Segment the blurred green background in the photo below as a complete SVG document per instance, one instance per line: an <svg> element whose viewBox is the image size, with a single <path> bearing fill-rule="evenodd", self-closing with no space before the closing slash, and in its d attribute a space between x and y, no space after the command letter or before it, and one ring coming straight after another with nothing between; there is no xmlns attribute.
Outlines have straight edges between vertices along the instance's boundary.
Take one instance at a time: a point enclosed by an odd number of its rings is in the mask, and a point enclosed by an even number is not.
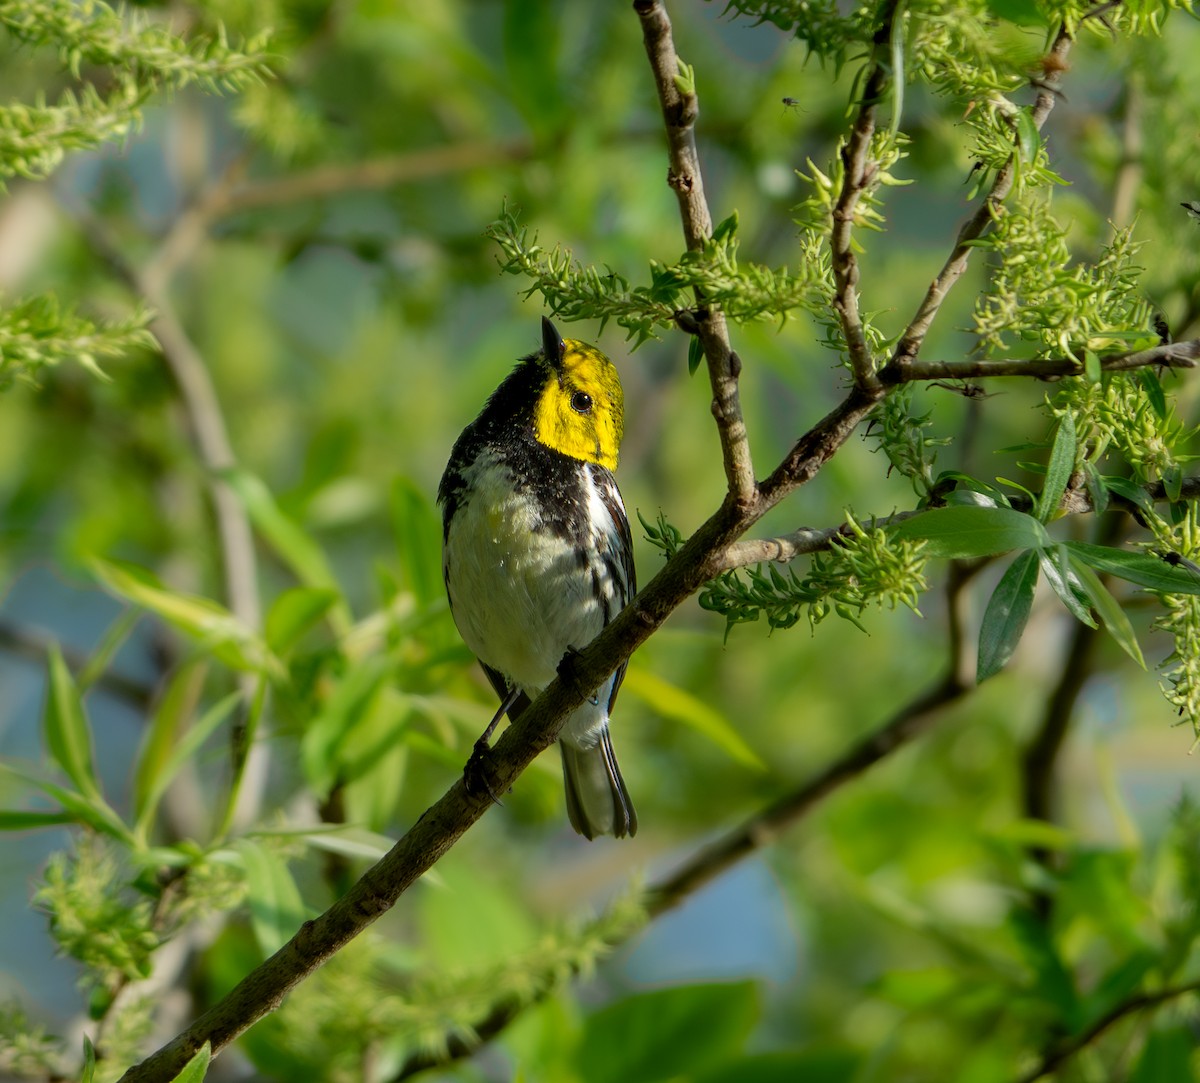
<svg viewBox="0 0 1200 1083"><path fill-rule="evenodd" d="M238 462L325 554L356 621L381 613L379 633L345 661L379 683L341 719L351 778L338 797L347 820L398 837L452 781L493 708L491 693L458 640L428 567L440 541L433 496L453 439L518 357L538 348L539 304L499 271L485 228L507 205L541 240L639 281L684 248L638 21L627 4L216 1L170 7L179 29L198 33L222 20L235 39L271 26L277 77L241 95L207 97L185 90L155 104L123 147L72 156L47 183L13 182L0 203L0 287L8 297L50 289L90 313L128 314L132 297L79 223L94 219L129 263L161 273L170 303L211 375ZM562 1079L660 1078L605 1061L605 1034L630 1034L628 1019L590 1015L599 1005L666 1020L670 1010L627 997L692 982L737 982L687 1017L730 1024L729 1048L764 1057L713 1079L1012 1079L1028 1037L998 1031L1015 894L1025 886L1018 758L1058 673L1071 618L1045 598L1011 668L949 712L933 733L834 795L802 824L621 948L575 989L528 1013L505 1041L447 1077ZM732 629L691 602L634 657L614 720L614 739L640 818L637 840L581 842L565 824L557 754L545 756L384 923L389 965L418 972L479 967L529 949L546 927L603 906L632 878L656 879L713 836L799 784L935 680L944 661L941 595L935 586L917 614L888 611L771 634L759 624ZM0 395L1 754L18 762L40 759L38 636L86 654L121 611L87 570L94 555L150 567L175 589L224 598L205 473L162 358L148 351L105 363L109 383L67 364ZM795 260L796 170L829 166L857 70L830 71L781 31L690 0L670 5L679 52L697 72L700 153L714 218L739 210L743 256L772 266ZM1146 914L1172 806L1193 787L1190 741L1146 674L1105 642L1061 761L1059 797L1069 845L1095 857L1073 890L1110 892L1098 916L1063 918L1067 960L1125 958ZM1080 43L1047 131L1056 168L1072 182L1054 200L1080 254L1095 255L1113 217L1140 210L1147 293L1182 335L1193 319L1197 245L1174 206L1196 196L1197 128L1182 90L1148 98L1142 132L1153 147L1133 203L1114 205L1128 77L1183 80L1200 39L1190 18L1174 15L1169 35L1131 44L1095 33ZM692 531L721 501L724 485L704 373L689 378L683 334L631 349L618 327L559 323L563 334L596 342L614 359L626 387L626 437L618 476L630 511ZM911 88L904 109L912 187L887 190L887 231L864 239L862 302L891 333L906 323L969 209L962 107ZM801 319L735 329L746 414L760 477L841 397L846 377ZM2 865L0 993L19 992L31 1014L62 1031L79 1012L72 962L57 957L28 892L66 831L9 836ZM940 465L1028 481L1011 446L1045 438L1044 387L999 380L982 402L932 387L918 394L939 431L955 437ZM911 508L912 490L860 437L760 527L763 534ZM312 697L271 704L260 737L270 751L264 822L309 823L304 737L324 682L348 682L311 637ZM102 683L87 698L107 798L126 812L145 705ZM158 832L204 842L226 771L226 744L216 736L180 783ZM353 1078L281 1021L254 1030L243 1051L267 1078ZM116 654L113 670L150 692L189 652L147 618ZM198 1005L256 960L245 922L232 924L203 954L189 981ZM941 315L923 356L962 359L982 267L974 266ZM27 100L70 83L51 57L22 47L0 77L6 96ZM265 606L295 582L294 569L260 533L260 589ZM322 910L332 896L318 859L305 852L292 862L306 907ZM1184 417L1195 418L1194 379L1165 376ZM635 530L639 576L647 582L663 559ZM203 680L204 705L232 686L219 671ZM15 808L29 795L6 778L0 798ZM976 617L999 568L980 577ZM1170 646L1144 635L1148 657ZM681 1077L710 1078L681 1061Z"/></svg>

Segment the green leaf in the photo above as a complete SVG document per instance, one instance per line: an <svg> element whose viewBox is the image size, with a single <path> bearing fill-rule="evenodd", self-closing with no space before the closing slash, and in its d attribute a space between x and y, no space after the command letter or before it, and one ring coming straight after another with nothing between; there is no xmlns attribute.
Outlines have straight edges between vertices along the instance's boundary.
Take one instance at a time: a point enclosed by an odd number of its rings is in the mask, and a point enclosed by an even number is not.
<svg viewBox="0 0 1200 1083"><path fill-rule="evenodd" d="M760 996L754 982L687 985L626 997L601 1009L587 1020L577 1062L585 1083L658 1083L663 1080L684 1078L730 1058L740 1051L761 1014Z"/></svg>
<svg viewBox="0 0 1200 1083"><path fill-rule="evenodd" d="M68 812L44 812L20 810L0 810L0 831L22 831L41 827L68 824L77 822L77 818Z"/></svg>
<svg viewBox="0 0 1200 1083"><path fill-rule="evenodd" d="M1094 385L1100 383L1102 376L1102 364L1099 356L1094 350L1085 350L1084 355L1084 375L1087 382Z"/></svg>
<svg viewBox="0 0 1200 1083"><path fill-rule="evenodd" d="M981 626L977 666L977 681L981 683L998 672L1006 665L1022 635L1029 616L1038 576L1038 551L1028 551L1019 555L1006 570L988 602Z"/></svg>
<svg viewBox="0 0 1200 1083"><path fill-rule="evenodd" d="M1103 476L1102 480L1109 492L1123 498L1148 515L1154 514L1154 507L1153 502L1144 488L1127 478L1115 476Z"/></svg>
<svg viewBox="0 0 1200 1083"><path fill-rule="evenodd" d="M1139 379L1155 414L1161 421L1166 421L1168 417L1168 409L1161 381L1158 376L1151 368L1143 367L1139 372Z"/></svg>
<svg viewBox="0 0 1200 1083"><path fill-rule="evenodd" d="M97 1064L94 1046L89 1036L85 1034L83 1040L84 1060L80 1079L80 1083L93 1083Z"/></svg>
<svg viewBox="0 0 1200 1083"><path fill-rule="evenodd" d="M89 562L90 568L105 589L115 596L152 612L195 639L231 668L245 672L281 671L278 661L271 656L264 642L223 606L207 598L173 591L165 587L148 570L123 562L94 559Z"/></svg>
<svg viewBox="0 0 1200 1083"><path fill-rule="evenodd" d="M211 1058L211 1047L209 1041L204 1044L170 1083L202 1083L206 1075Z"/></svg>
<svg viewBox="0 0 1200 1083"><path fill-rule="evenodd" d="M342 749L353 727L370 707L390 672L387 658L373 656L365 659L344 675L304 734L301 744L302 760L309 785L320 797L324 797L337 779L343 764Z"/></svg>
<svg viewBox="0 0 1200 1083"><path fill-rule="evenodd" d="M1070 565L1078 578L1089 601L1107 630L1121 647L1141 668L1145 668L1145 662L1130 621L1117 600L1107 589L1093 570L1080 558L1072 554Z"/></svg>
<svg viewBox="0 0 1200 1083"><path fill-rule="evenodd" d="M1193 1083L1197 1078L1194 1063L1195 1037L1185 1024L1178 1024L1162 1029L1151 1030L1141 1054L1132 1072L1128 1077L1128 1083Z"/></svg>
<svg viewBox="0 0 1200 1083"><path fill-rule="evenodd" d="M1200 576L1186 566L1171 563L1158 556L1081 542L1065 542L1065 546L1071 554L1097 571L1114 576L1158 593L1200 595Z"/></svg>
<svg viewBox="0 0 1200 1083"><path fill-rule="evenodd" d="M933 557L966 558L989 556L1017 549L1039 548L1050 542L1043 525L1030 515L1009 508L972 506L957 506L930 510L905 521L893 528L893 536L900 540L926 540L925 554Z"/></svg>
<svg viewBox="0 0 1200 1083"><path fill-rule="evenodd" d="M48 654L48 686L43 718L43 731L49 752L54 760L74 784L79 793L88 800L100 798L100 791L93 763L91 734L79 692L57 644L51 644Z"/></svg>
<svg viewBox="0 0 1200 1083"><path fill-rule="evenodd" d="M249 838L241 838L234 845L242 859L249 891L248 900L253 930L264 957L268 957L280 949L296 932L307 917L300 893L286 862L279 854Z"/></svg>
<svg viewBox="0 0 1200 1083"><path fill-rule="evenodd" d="M89 798L26 771L19 771L0 762L0 773L19 780L40 790L59 804L72 822L87 825L96 831L113 837L132 849L136 849L136 843L128 828L117 814L99 795Z"/></svg>
<svg viewBox="0 0 1200 1083"><path fill-rule="evenodd" d="M1083 464L1086 486L1095 514L1102 515L1109 507L1109 491L1094 463L1086 460Z"/></svg>
<svg viewBox="0 0 1200 1083"><path fill-rule="evenodd" d="M411 479L400 477L393 483L390 494L390 503L393 529L399 562L407 584L423 609L434 602L440 602L444 596L441 556L441 526L437 513L422 490Z"/></svg>
<svg viewBox="0 0 1200 1083"><path fill-rule="evenodd" d="M688 355L688 369L689 375L694 375L698 370L704 359L704 354L702 344L698 336L691 336L689 340Z"/></svg>
<svg viewBox="0 0 1200 1083"><path fill-rule="evenodd" d="M1069 565L1069 552L1062 544L1051 550L1038 550L1040 566L1045 577L1068 610L1081 622L1092 628L1098 627L1088 608L1080 599L1081 589L1077 579L1071 573Z"/></svg>
<svg viewBox="0 0 1200 1083"><path fill-rule="evenodd" d="M622 689L637 697L662 716L691 727L717 745L733 759L745 766L758 770L766 770L766 765L744 740L730 721L712 706L684 689L665 680L649 670L637 665L632 665L627 669Z"/></svg>
<svg viewBox="0 0 1200 1083"><path fill-rule="evenodd" d="M831 1044L808 1047L801 1050L776 1052L739 1057L693 1077L694 1083L848 1083L859 1078L859 1071L864 1065L864 1055L851 1048Z"/></svg>
<svg viewBox="0 0 1200 1083"><path fill-rule="evenodd" d="M153 773L139 774L141 802L137 812L136 830L141 838L147 836L152 818L164 793L182 768L226 719L242 697L241 692L232 692L217 702L192 726L172 743L170 752Z"/></svg>
<svg viewBox="0 0 1200 1083"><path fill-rule="evenodd" d="M264 624L264 632L267 644L277 655L283 656L338 603L341 597L337 590L311 587L296 587L285 591L276 598L268 611Z"/></svg>
<svg viewBox="0 0 1200 1083"><path fill-rule="evenodd" d="M1023 26L1046 26L1046 18L1035 0L987 0L986 7L995 17Z"/></svg>
<svg viewBox="0 0 1200 1083"><path fill-rule="evenodd" d="M1010 913L1008 923L1025 962L1032 972L1034 979L1037 1001L1043 1009L1056 1011L1058 1018L1053 1021L1073 1033L1080 1023L1081 1007L1073 976L1060 954L1046 922L1027 910L1017 909Z"/></svg>
<svg viewBox="0 0 1200 1083"><path fill-rule="evenodd" d="M556 5L549 0L504 0L502 35L503 54L508 77L504 84L525 121L535 133L545 136L556 130L570 103L569 91L578 85L586 86L588 81L578 76L568 84L559 78L561 23Z"/></svg>
<svg viewBox="0 0 1200 1083"><path fill-rule="evenodd" d="M1016 113L1014 119L1017 139L1016 146L1020 161L1025 164L1033 164L1036 160L1037 154L1040 147L1040 134L1029 107L1022 107Z"/></svg>
<svg viewBox="0 0 1200 1083"><path fill-rule="evenodd" d="M203 658L194 658L181 664L170 677L158 699L142 740L134 771L132 792L134 818L139 824L144 821L149 794L161 775L187 719L195 709L205 683L208 666Z"/></svg>
<svg viewBox="0 0 1200 1083"><path fill-rule="evenodd" d="M729 216L724 219L712 230L712 241L719 243L724 243L736 236L739 223L739 216L736 208Z"/></svg>
<svg viewBox="0 0 1200 1083"><path fill-rule="evenodd" d="M1076 432L1073 417L1069 413L1062 416L1057 427L1046 472L1045 480L1035 512L1036 517L1044 523L1050 521L1057 512L1075 465L1076 447Z"/></svg>
<svg viewBox="0 0 1200 1083"><path fill-rule="evenodd" d="M219 475L230 485L250 517L257 531L305 586L338 592L338 584L324 553L314 539L293 519L281 510L267 486L254 474L240 468L221 471ZM348 629L351 617L343 605L339 605L330 613L331 621L339 634Z"/></svg>
<svg viewBox="0 0 1200 1083"><path fill-rule="evenodd" d="M86 664L76 676L76 684L81 694L85 693L101 674L108 669L117 652L127 639L141 618L141 612L130 609L122 612L105 632L99 644L88 659Z"/></svg>

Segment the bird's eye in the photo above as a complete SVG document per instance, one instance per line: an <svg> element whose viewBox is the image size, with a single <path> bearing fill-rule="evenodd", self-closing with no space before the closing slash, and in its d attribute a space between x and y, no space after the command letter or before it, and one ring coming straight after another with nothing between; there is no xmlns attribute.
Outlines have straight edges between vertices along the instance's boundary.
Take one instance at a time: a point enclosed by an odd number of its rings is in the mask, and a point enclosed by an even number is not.
<svg viewBox="0 0 1200 1083"><path fill-rule="evenodd" d="M577 391L571 396L570 403L572 409L581 414L586 414L590 413L593 401L590 395L582 391Z"/></svg>

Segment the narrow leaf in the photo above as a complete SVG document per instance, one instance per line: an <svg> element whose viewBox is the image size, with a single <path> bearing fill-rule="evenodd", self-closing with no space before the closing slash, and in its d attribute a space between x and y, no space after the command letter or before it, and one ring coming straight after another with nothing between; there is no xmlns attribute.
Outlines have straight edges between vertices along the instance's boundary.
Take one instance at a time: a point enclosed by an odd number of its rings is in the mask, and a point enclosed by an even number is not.
<svg viewBox="0 0 1200 1083"><path fill-rule="evenodd" d="M710 705L684 689L667 681L645 668L634 664L627 671L622 689L637 697L662 716L690 727L709 739L735 760L745 766L758 770L767 769L762 760L740 735L730 720Z"/></svg>
<svg viewBox="0 0 1200 1083"><path fill-rule="evenodd" d="M1020 554L1006 570L988 602L981 626L977 666L977 681L981 683L1001 670L1008 662L1021 638L1029 616L1038 577L1038 551L1028 551Z"/></svg>
<svg viewBox="0 0 1200 1083"><path fill-rule="evenodd" d="M1038 129L1029 107L1022 107L1015 115L1015 120L1017 139L1016 145L1021 162L1031 164L1035 161L1040 145L1040 138Z"/></svg>
<svg viewBox="0 0 1200 1083"><path fill-rule="evenodd" d="M225 664L240 671L260 672L264 669L279 670L278 661L271 656L262 640L227 609L211 599L174 591L164 586L147 570L124 562L93 559L89 565L102 586L110 593L154 613L175 627L200 641Z"/></svg>
<svg viewBox="0 0 1200 1083"><path fill-rule="evenodd" d="M422 608L442 599L444 590L441 560L441 526L436 512L422 489L408 478L398 478L392 486L390 497L391 515L399 562L407 585Z"/></svg>
<svg viewBox="0 0 1200 1083"><path fill-rule="evenodd" d="M237 841L236 848L243 861L249 893L248 899L252 925L263 956L269 957L285 944L295 933L307 916L299 891L285 861L280 855L248 838Z"/></svg>
<svg viewBox="0 0 1200 1083"><path fill-rule="evenodd" d="M1162 384L1157 374L1151 369L1146 367L1139 370L1139 379L1155 414L1161 420L1167 420L1168 409Z"/></svg>
<svg viewBox="0 0 1200 1083"><path fill-rule="evenodd" d="M170 1083L202 1083L206 1075L211 1058L211 1047L209 1041L204 1044Z"/></svg>
<svg viewBox="0 0 1200 1083"><path fill-rule="evenodd" d="M161 798L185 763L192 758L203 744L225 720L241 698L241 692L232 692L217 702L192 726L179 739L158 771L147 782L136 826L137 831L144 837Z"/></svg>
<svg viewBox="0 0 1200 1083"><path fill-rule="evenodd" d="M1072 556L1099 572L1117 577L1147 589L1163 594L1200 594L1200 575L1184 565L1145 553L1134 552L1082 542L1064 543Z"/></svg>
<svg viewBox="0 0 1200 1083"><path fill-rule="evenodd" d="M72 782L81 795L88 799L98 798L100 794L93 763L90 731L79 692L57 644L51 644L48 655L48 687L43 719L43 731L49 752L54 760Z"/></svg>
<svg viewBox="0 0 1200 1083"><path fill-rule="evenodd" d="M894 528L893 534L897 539L926 541L926 553L933 557L962 558L989 556L1017 549L1037 549L1050 542L1044 526L1032 516L1009 508L974 506L956 506L931 510L904 521Z"/></svg>
<svg viewBox="0 0 1200 1083"><path fill-rule="evenodd" d="M1071 567L1078 577L1088 599L1108 631L1125 652L1141 667L1145 669L1145 661L1130 621L1117 600L1107 589L1093 570L1081 559L1072 554Z"/></svg>
<svg viewBox="0 0 1200 1083"><path fill-rule="evenodd" d="M1055 517L1074 468L1076 452L1076 432L1073 417L1068 413L1059 420L1047 467L1045 480L1035 513L1037 518L1043 522L1048 522Z"/></svg>
<svg viewBox="0 0 1200 1083"><path fill-rule="evenodd" d="M688 369L689 375L694 375L697 371L704 360L704 356L701 341L697 336L693 336L689 339L688 354Z"/></svg>
<svg viewBox="0 0 1200 1083"><path fill-rule="evenodd" d="M336 590L310 587L297 587L283 592L273 602L267 614L264 624L264 632L268 646L278 655L283 656L339 602L341 596Z"/></svg>
<svg viewBox="0 0 1200 1083"><path fill-rule="evenodd" d="M1078 591L1078 581L1071 573L1069 565L1069 552L1062 544L1051 550L1039 550L1039 563L1043 574L1067 609L1080 621L1090 627L1097 628L1098 626L1089 609L1080 599Z"/></svg>
<svg viewBox="0 0 1200 1083"><path fill-rule="evenodd" d="M177 668L168 681L159 698L144 734L136 762L133 781L133 815L139 824L144 821L151 790L156 786L180 734L199 701L208 671L208 665L203 659L197 658L186 662Z"/></svg>
<svg viewBox="0 0 1200 1083"><path fill-rule="evenodd" d="M85 1034L83 1038L84 1057L80 1083L93 1083L97 1064L94 1046L89 1036Z"/></svg>
<svg viewBox="0 0 1200 1083"><path fill-rule="evenodd" d="M19 810L0 810L0 831L18 831L78 822L73 814L65 812L46 812Z"/></svg>

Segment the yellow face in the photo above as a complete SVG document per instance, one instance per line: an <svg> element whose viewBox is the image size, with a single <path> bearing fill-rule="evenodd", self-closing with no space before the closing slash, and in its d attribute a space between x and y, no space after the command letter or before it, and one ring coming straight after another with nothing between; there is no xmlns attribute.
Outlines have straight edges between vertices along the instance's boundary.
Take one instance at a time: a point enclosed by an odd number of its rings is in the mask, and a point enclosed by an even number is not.
<svg viewBox="0 0 1200 1083"><path fill-rule="evenodd" d="M574 458L598 464L615 471L623 429L623 393L617 371L607 357L594 347L578 340L562 340L562 351L557 361L544 359L546 382L536 405L534 417L536 438L548 447Z"/></svg>

